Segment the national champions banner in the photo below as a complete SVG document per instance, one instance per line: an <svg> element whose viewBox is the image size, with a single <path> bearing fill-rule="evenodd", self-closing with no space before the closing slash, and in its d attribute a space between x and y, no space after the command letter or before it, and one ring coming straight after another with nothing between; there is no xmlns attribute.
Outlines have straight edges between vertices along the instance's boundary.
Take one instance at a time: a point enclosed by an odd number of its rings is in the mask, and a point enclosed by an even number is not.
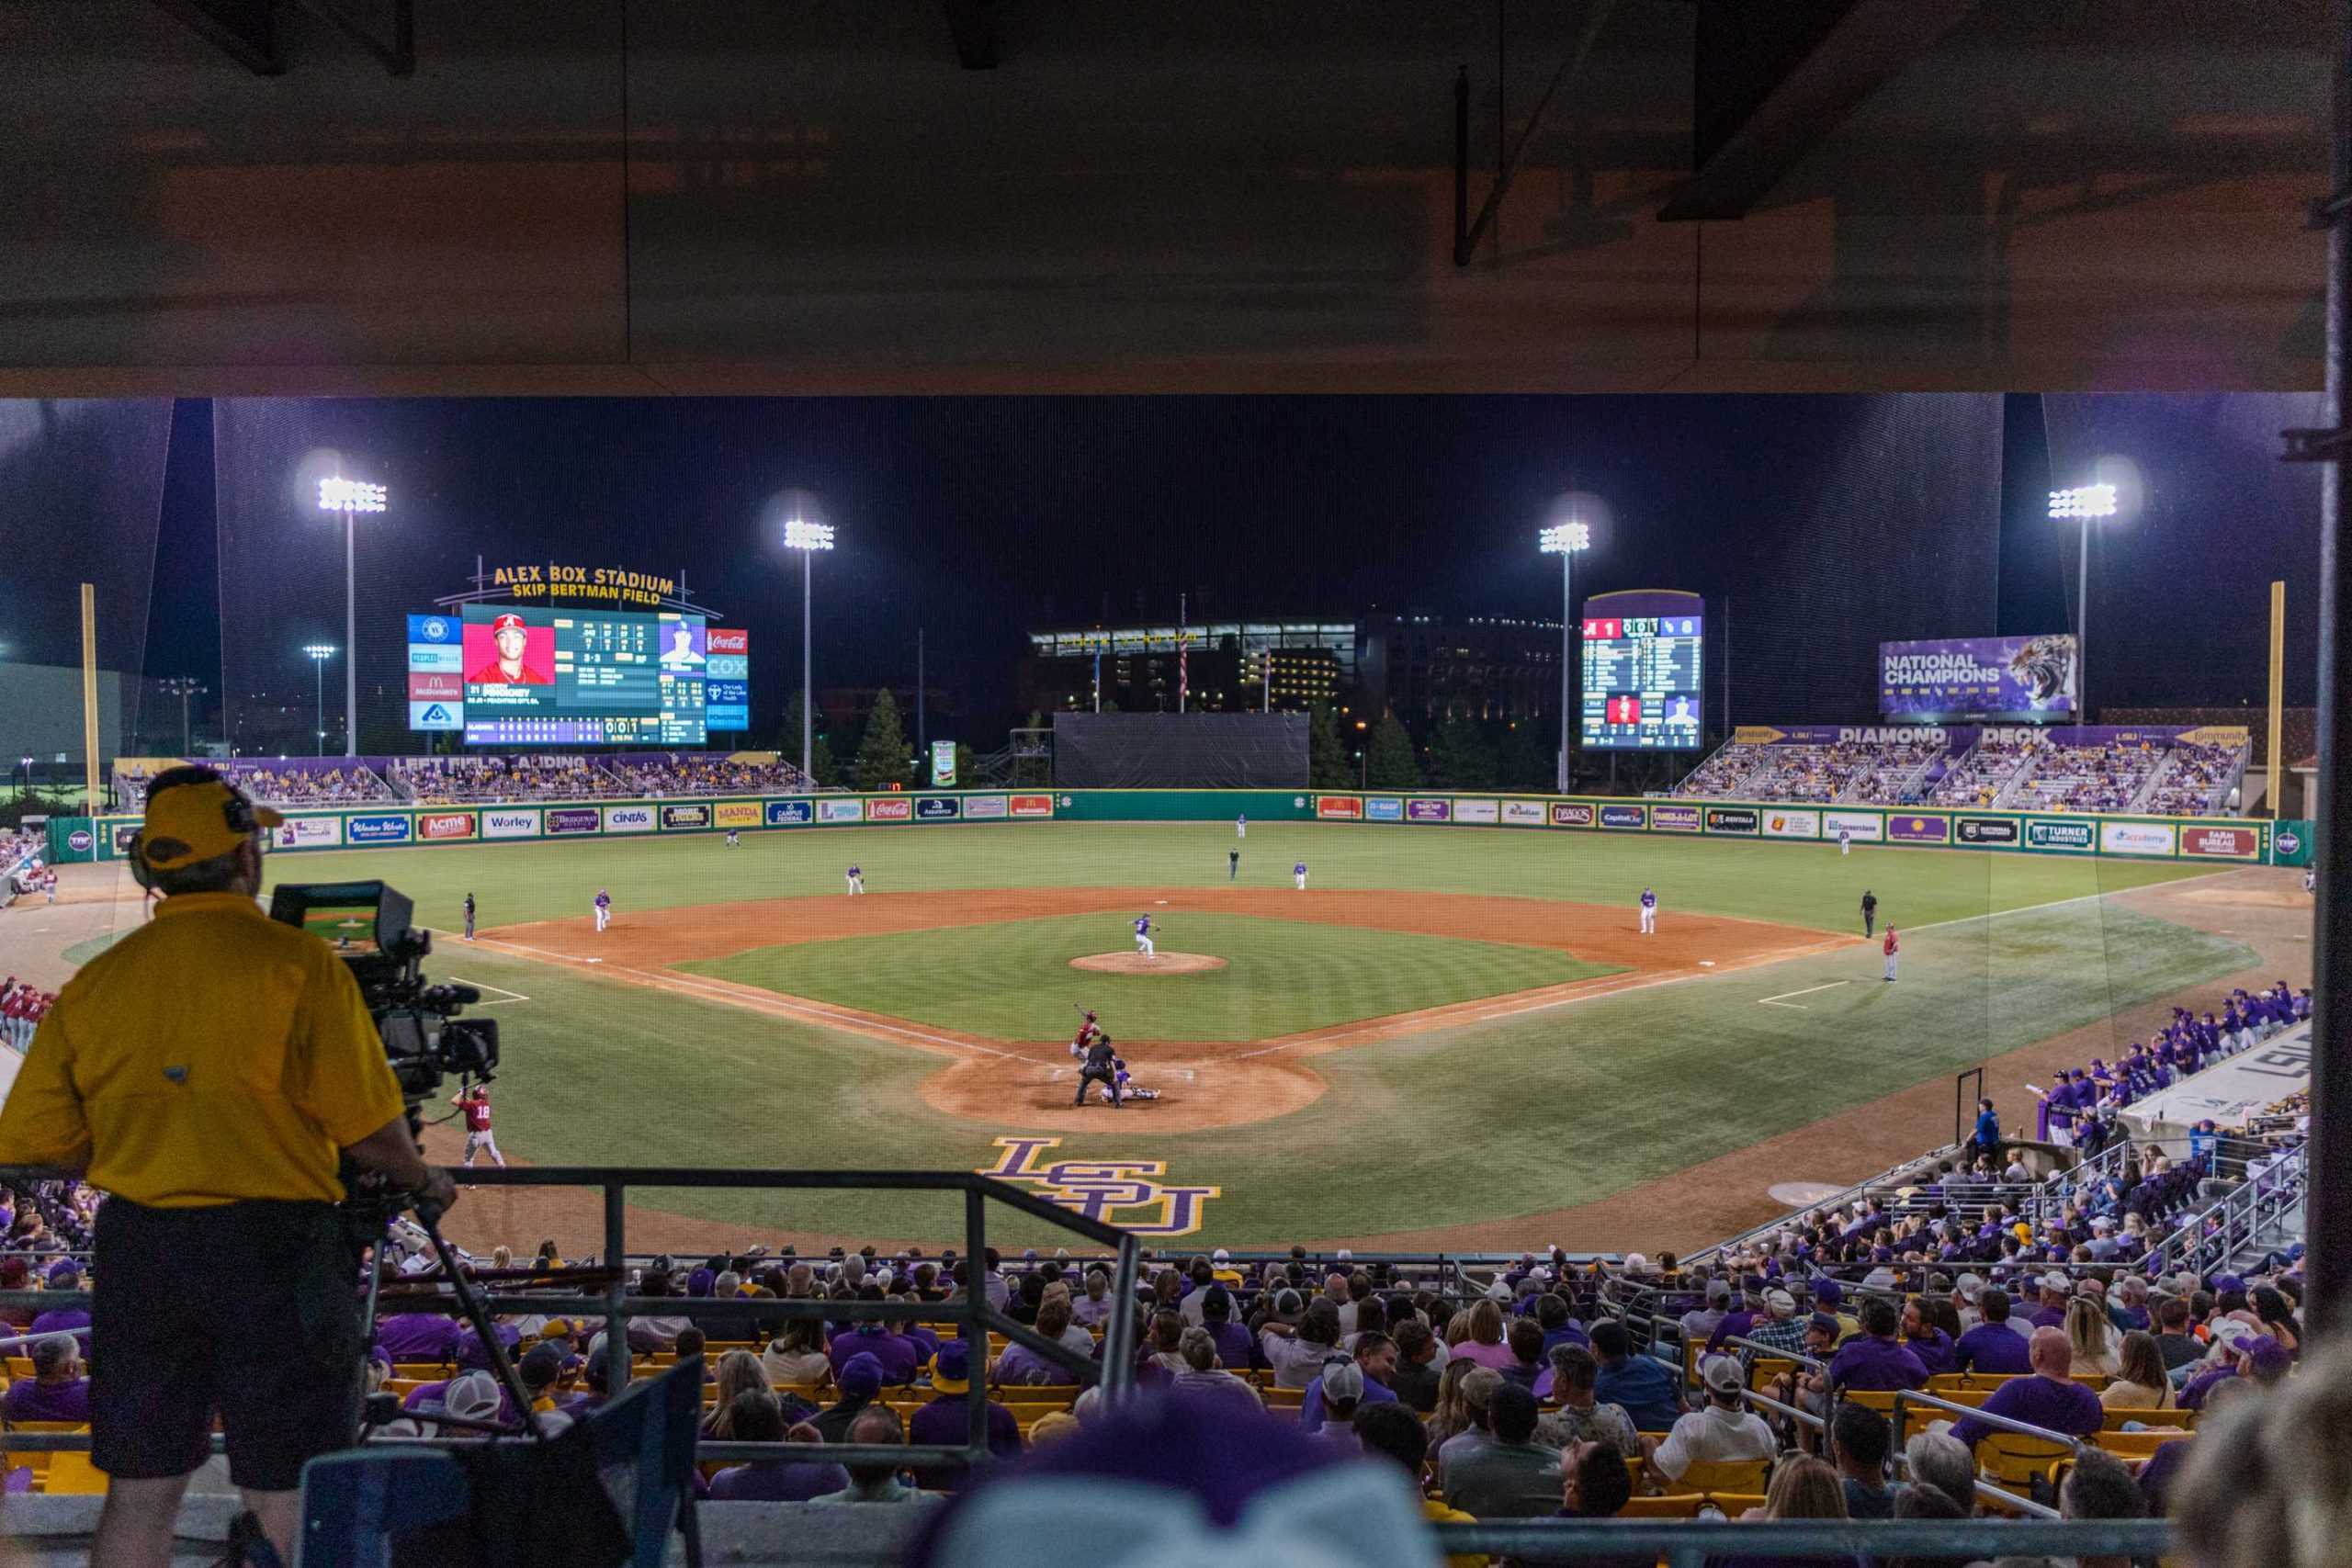
<svg viewBox="0 0 2352 1568"><path fill-rule="evenodd" d="M2077 649L2075 637L2067 633L2028 637L2002 637L1882 643L1879 659L1880 708L1884 716L1922 723L1976 718L2041 723L2072 716L2076 711Z"/></svg>

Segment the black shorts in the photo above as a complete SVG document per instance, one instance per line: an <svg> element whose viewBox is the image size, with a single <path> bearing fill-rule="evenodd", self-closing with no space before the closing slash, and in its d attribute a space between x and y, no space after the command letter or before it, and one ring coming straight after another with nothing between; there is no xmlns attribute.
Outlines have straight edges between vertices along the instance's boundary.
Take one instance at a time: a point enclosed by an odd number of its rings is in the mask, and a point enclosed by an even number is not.
<svg viewBox="0 0 2352 1568"><path fill-rule="evenodd" d="M293 1490L308 1458L352 1446L358 1411L362 1348L357 1264L334 1208L323 1202L249 1201L198 1209L144 1208L116 1197L101 1206L96 1225L90 1360L94 1464L111 1477L148 1479L184 1475L205 1461L214 1414L222 1419L232 1481L243 1489Z"/></svg>

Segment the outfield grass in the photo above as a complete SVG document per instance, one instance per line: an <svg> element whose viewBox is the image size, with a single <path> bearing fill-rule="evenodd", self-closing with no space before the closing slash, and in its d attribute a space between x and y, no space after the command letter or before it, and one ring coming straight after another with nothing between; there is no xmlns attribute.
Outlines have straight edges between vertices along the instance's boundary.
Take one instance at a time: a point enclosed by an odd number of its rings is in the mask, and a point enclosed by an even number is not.
<svg viewBox="0 0 2352 1568"><path fill-rule="evenodd" d="M1556 950L1298 921L1185 911L1157 939L1162 951L1210 954L1228 961L1223 970L1180 976L1123 976L1072 970L1071 958L1128 948L1126 919L1101 913L772 947L674 965L693 972L999 1039L1044 1042L1069 1034L1074 1005L1096 1008L1125 1040L1249 1041L1614 973L1618 967L1582 962Z"/></svg>
<svg viewBox="0 0 2352 1568"><path fill-rule="evenodd" d="M2201 874L2216 868L2188 863L1865 847L1842 859L1834 846L1553 830L1303 824L1254 824L1243 849L1240 886L1286 887L1293 862L1307 861L1317 889L1386 888L1532 897L1631 907L1644 886L1655 886L1668 918L1683 909L1832 931L1852 930L1862 888L1877 893L1883 919L1919 926ZM791 830L749 834L731 851L715 835L276 855L266 864L271 882L384 878L413 897L421 922L454 931L466 892L476 892L482 926L586 915L596 889L607 886L622 912L762 897L840 895L842 867L861 863L870 891L1061 886L1227 886L1226 854L1238 844L1229 824L1008 823L1000 825Z"/></svg>

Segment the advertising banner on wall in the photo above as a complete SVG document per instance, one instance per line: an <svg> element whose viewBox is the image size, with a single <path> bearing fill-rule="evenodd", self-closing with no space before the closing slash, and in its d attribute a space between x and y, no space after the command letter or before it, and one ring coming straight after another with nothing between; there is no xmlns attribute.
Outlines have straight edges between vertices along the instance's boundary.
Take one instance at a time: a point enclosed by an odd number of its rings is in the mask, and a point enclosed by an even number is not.
<svg viewBox="0 0 2352 1568"><path fill-rule="evenodd" d="M2019 828L2016 818L1972 815L1958 815L1953 818L1955 840L1964 844L1996 847L2017 845L2020 840Z"/></svg>
<svg viewBox="0 0 2352 1568"><path fill-rule="evenodd" d="M944 739L932 741L931 777L932 787L939 789L948 789L956 787L958 782L956 766L956 743L952 740Z"/></svg>
<svg viewBox="0 0 2352 1568"><path fill-rule="evenodd" d="M2030 849L2058 852L2092 852L2097 847L2095 824L2086 820L2061 819L2030 819L2025 825L2025 844Z"/></svg>
<svg viewBox="0 0 2352 1568"><path fill-rule="evenodd" d="M915 816L917 819L930 821L956 819L960 814L959 799L953 796L922 796L915 802Z"/></svg>
<svg viewBox="0 0 2352 1568"><path fill-rule="evenodd" d="M1762 815L1761 827L1765 835L1773 837L1812 839L1820 837L1820 813L1811 810L1783 809L1770 809Z"/></svg>
<svg viewBox="0 0 2352 1568"><path fill-rule="evenodd" d="M2260 833L2257 828L2184 826L2180 828L2180 851L2183 854L2201 858L2257 859L2260 853Z"/></svg>
<svg viewBox="0 0 2352 1568"><path fill-rule="evenodd" d="M1490 825L1498 821L1498 802L1489 799L1456 799L1453 803L1453 820L1458 823Z"/></svg>
<svg viewBox="0 0 2352 1568"><path fill-rule="evenodd" d="M1756 834L1759 829L1759 816L1757 810L1745 807L1706 807L1703 812L1705 830L1713 834Z"/></svg>
<svg viewBox="0 0 2352 1568"><path fill-rule="evenodd" d="M664 804L660 809L660 823L663 829L698 829L709 827L712 821L712 811L709 804Z"/></svg>
<svg viewBox="0 0 2352 1568"><path fill-rule="evenodd" d="M2177 829L2170 824L2120 822L2101 822L2100 827L2101 848L2106 853L2171 854L2176 849Z"/></svg>
<svg viewBox="0 0 2352 1568"><path fill-rule="evenodd" d="M343 841L343 825L340 817L313 817L289 816L274 832L274 847L280 849L312 849L337 846Z"/></svg>
<svg viewBox="0 0 2352 1568"><path fill-rule="evenodd" d="M1335 820L1361 820L1363 815L1363 802L1358 796L1317 795L1316 802L1316 812L1319 819Z"/></svg>
<svg viewBox="0 0 2352 1568"><path fill-rule="evenodd" d="M1887 716L1930 724L1969 718L2052 723L2072 717L2075 712L2076 644L2070 633L2028 637L1983 637L1882 643L1879 660L1881 712Z"/></svg>
<svg viewBox="0 0 2352 1568"><path fill-rule="evenodd" d="M857 798L828 798L818 801L818 821L829 824L852 823L864 820L864 803Z"/></svg>
<svg viewBox="0 0 2352 1568"><path fill-rule="evenodd" d="M1942 815L1912 814L1889 816L1886 819L1886 835L1889 840L1897 842L1942 844L1950 841L1950 819Z"/></svg>
<svg viewBox="0 0 2352 1568"><path fill-rule="evenodd" d="M763 808L765 824L770 827L789 827L808 825L813 818L812 803L805 799L774 800L765 803Z"/></svg>
<svg viewBox="0 0 2352 1568"><path fill-rule="evenodd" d="M476 836L477 816L472 812L420 813L416 819L416 834L419 839L428 840L470 840Z"/></svg>
<svg viewBox="0 0 2352 1568"><path fill-rule="evenodd" d="M481 818L481 833L485 839L507 839L536 838L541 833L541 814L538 808L503 808L483 811Z"/></svg>
<svg viewBox="0 0 2352 1568"><path fill-rule="evenodd" d="M913 815L913 805L910 799L901 796L869 799L865 804L865 818L869 822L890 823L911 821Z"/></svg>
<svg viewBox="0 0 2352 1568"><path fill-rule="evenodd" d="M1014 818L1050 818L1053 814L1053 800L1050 795L1031 794L1027 795L1014 795L1010 797L1010 815Z"/></svg>
<svg viewBox="0 0 2352 1568"><path fill-rule="evenodd" d="M345 830L347 841L355 845L401 843L410 841L412 835L412 820L405 815L381 815L378 816L354 816L345 820Z"/></svg>
<svg viewBox="0 0 2352 1568"><path fill-rule="evenodd" d="M1402 821L1404 813L1404 801L1399 797L1365 797L1365 819L1374 821Z"/></svg>
<svg viewBox="0 0 2352 1568"><path fill-rule="evenodd" d="M1501 820L1505 825L1543 827L1548 819L1544 802L1529 800L1506 800L1501 806Z"/></svg>
<svg viewBox="0 0 2352 1568"><path fill-rule="evenodd" d="M1600 811L1600 825L1605 829L1633 829L1644 828L1648 819L1645 807L1639 805L1604 805Z"/></svg>
<svg viewBox="0 0 2352 1568"><path fill-rule="evenodd" d="M548 809L545 817L545 831L552 836L596 833L601 826L601 818L597 809L591 807Z"/></svg>
<svg viewBox="0 0 2352 1568"><path fill-rule="evenodd" d="M1702 829L1701 808L1696 806L1673 803L1657 803L1650 807L1650 826L1654 830L1678 832L1699 832Z"/></svg>
<svg viewBox="0 0 2352 1568"><path fill-rule="evenodd" d="M1876 842L1883 837L1883 818L1875 813L1827 811L1823 814L1822 837L1835 840L1841 832L1852 842Z"/></svg>
<svg viewBox="0 0 2352 1568"><path fill-rule="evenodd" d="M1555 826L1575 828L1591 828L1595 819L1595 807L1589 802L1553 802L1550 810L1551 820Z"/></svg>
<svg viewBox="0 0 2352 1568"><path fill-rule="evenodd" d="M1008 817L1008 799L1003 795L974 795L966 796L963 803L964 815L967 819L1002 819Z"/></svg>
<svg viewBox="0 0 2352 1568"><path fill-rule="evenodd" d="M1416 822L1445 822L1452 819L1452 801L1442 799L1417 798L1407 801L1406 810L1408 819Z"/></svg>
<svg viewBox="0 0 2352 1568"><path fill-rule="evenodd" d="M603 811L604 830L610 833L636 833L654 830L656 824L654 809L649 805L629 805L605 807Z"/></svg>
<svg viewBox="0 0 2352 1568"><path fill-rule="evenodd" d="M713 824L721 829L756 828L762 824L761 806L756 802L740 801L718 803L714 807Z"/></svg>

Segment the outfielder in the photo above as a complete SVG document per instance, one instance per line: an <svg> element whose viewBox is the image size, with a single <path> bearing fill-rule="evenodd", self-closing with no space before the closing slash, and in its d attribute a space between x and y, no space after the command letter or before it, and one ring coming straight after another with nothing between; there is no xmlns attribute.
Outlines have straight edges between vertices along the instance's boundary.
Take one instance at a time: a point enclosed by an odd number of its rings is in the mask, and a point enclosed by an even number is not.
<svg viewBox="0 0 2352 1568"><path fill-rule="evenodd" d="M1110 1037L1098 1032L1080 1072L1074 1105L1084 1105L1088 1084L1092 1081L1102 1081L1111 1097L1110 1103L1114 1110L1120 1105L1119 1089L1114 1056Z"/></svg>
<svg viewBox="0 0 2352 1568"><path fill-rule="evenodd" d="M462 1163L469 1168L472 1166L478 1152L487 1152L498 1168L504 1168L507 1165L497 1146L492 1131L490 1099L486 1085L477 1084L451 1100L451 1103L464 1111L468 1131Z"/></svg>
<svg viewBox="0 0 2352 1568"><path fill-rule="evenodd" d="M1895 929L1890 924L1882 944L1884 962L1884 981L1893 982L1897 979L1899 943Z"/></svg>
<svg viewBox="0 0 2352 1568"><path fill-rule="evenodd" d="M862 867L853 864L846 869L845 875L848 896L863 895L866 892L863 885Z"/></svg>
<svg viewBox="0 0 2352 1568"><path fill-rule="evenodd" d="M1148 959L1156 957L1156 948L1150 934L1154 928L1148 914L1136 918L1134 924L1134 934L1137 952Z"/></svg>
<svg viewBox="0 0 2352 1568"><path fill-rule="evenodd" d="M475 940L476 918L476 903L474 896L469 891L465 897L463 908L463 940L469 942Z"/></svg>
<svg viewBox="0 0 2352 1568"><path fill-rule="evenodd" d="M1293 873L1296 890L1306 891L1307 882L1307 866L1303 860L1295 863Z"/></svg>
<svg viewBox="0 0 2352 1568"><path fill-rule="evenodd" d="M1246 839L1247 828L1247 822L1246 814L1237 816L1236 823L1238 838Z"/></svg>
<svg viewBox="0 0 2352 1568"><path fill-rule="evenodd" d="M601 888L594 900L595 931L600 933L604 932L609 925L611 917L611 900L607 890Z"/></svg>
<svg viewBox="0 0 2352 1568"><path fill-rule="evenodd" d="M726 847L738 847L740 843L740 830L730 827L726 832L725 840Z"/></svg>
<svg viewBox="0 0 2352 1568"><path fill-rule="evenodd" d="M1656 930L1657 899L1653 888L1645 886L1639 897L1640 923L1640 933L1645 934L1654 934Z"/></svg>
<svg viewBox="0 0 2352 1568"><path fill-rule="evenodd" d="M1849 856L1851 844L1850 834L1848 829L1841 828L1838 833L1838 840L1839 845L1841 857Z"/></svg>

